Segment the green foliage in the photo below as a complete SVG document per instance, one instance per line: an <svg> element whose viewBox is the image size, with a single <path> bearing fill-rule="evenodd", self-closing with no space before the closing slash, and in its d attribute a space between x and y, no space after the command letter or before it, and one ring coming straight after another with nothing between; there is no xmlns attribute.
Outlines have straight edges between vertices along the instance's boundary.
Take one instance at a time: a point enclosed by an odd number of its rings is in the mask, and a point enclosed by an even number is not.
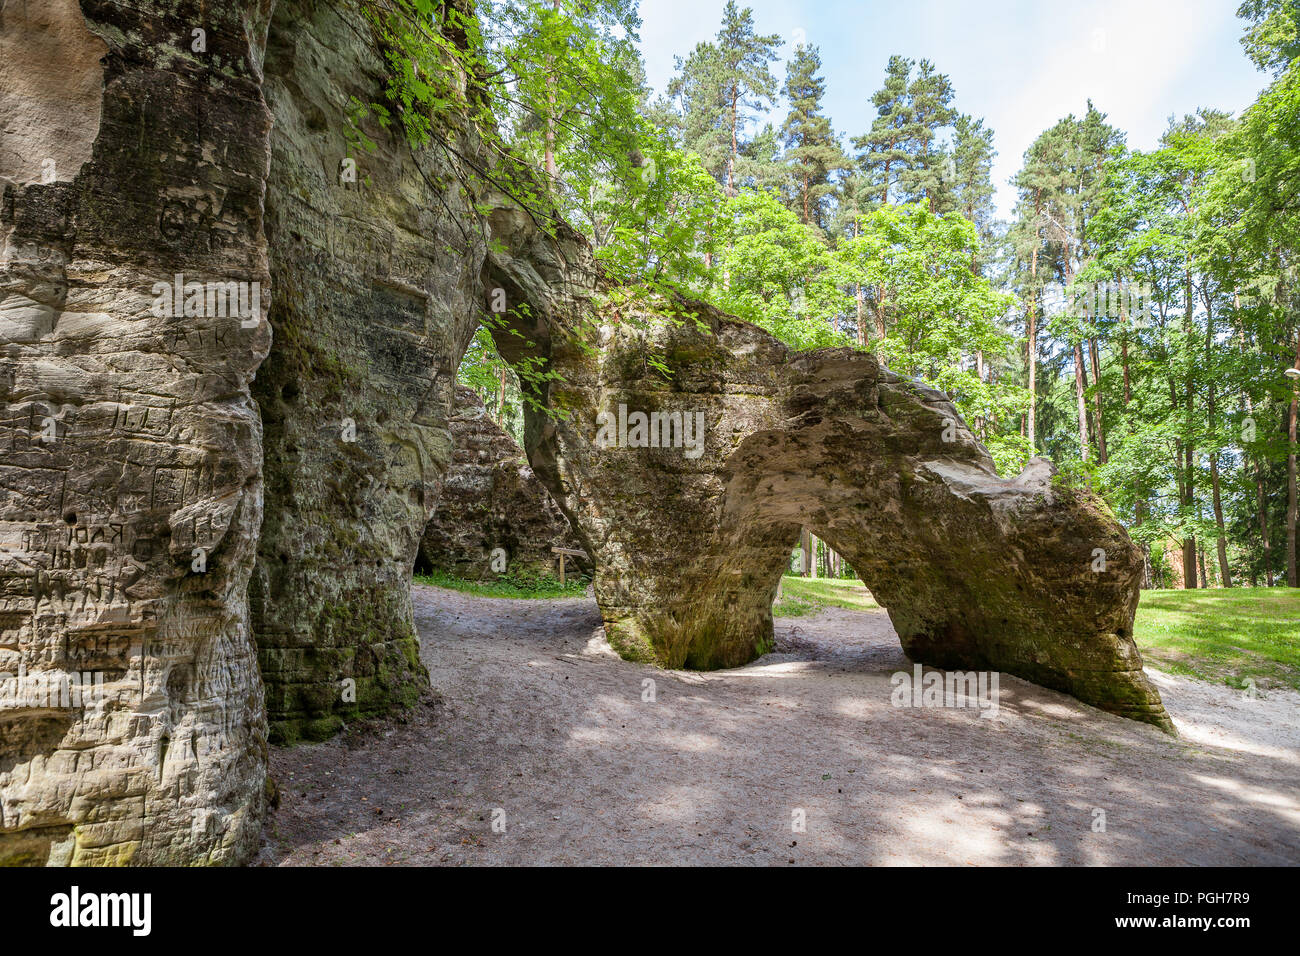
<svg viewBox="0 0 1300 956"><path fill-rule="evenodd" d="M821 102L825 92L825 80L817 75L822 65L816 47L799 45L787 65L787 77L783 91L790 104L790 111L781 128L781 139L786 148L785 161L791 168L789 203L804 224L814 224L823 231L828 227L831 215L830 202L836 187L832 180L833 175L849 166L828 118L821 113Z"/></svg>
<svg viewBox="0 0 1300 956"><path fill-rule="evenodd" d="M860 150L859 162L881 205L893 201L914 202L923 201L933 210L941 210L950 204L947 154L938 140L940 130L953 124L958 115L951 105L954 92L948 77L938 72L930 61L923 59L919 62L900 56L892 56L887 64L885 85L871 97L878 114L869 132L854 138L853 145Z"/></svg>
<svg viewBox="0 0 1300 956"><path fill-rule="evenodd" d="M415 149L444 152L470 202L510 196L547 229L566 219L586 235L614 283L598 307L621 321L672 303L691 322L691 302L707 301L767 329L794 348L849 346L872 349L895 371L920 378L947 394L1006 475L1038 453L1057 461L1063 486L1086 484L1100 493L1147 549L1152 572L1167 573L1169 541L1225 541L1225 564L1238 579L1280 574L1291 519L1284 517L1294 388L1281 372L1296 363L1300 323L1300 18L1298 0L1245 0L1243 47L1273 83L1239 118L1207 108L1173 122L1156 149L1135 152L1093 104L1048 126L1025 153L1014 220L1005 229L992 214L993 131L956 108L953 85L930 61L894 56L872 101L876 114L869 130L853 139L857 161L846 160L823 105L827 87L816 48L796 46L785 63L784 121L757 126L776 103L778 36L761 33L751 10L727 3L716 36L681 59L667 99L651 103L637 49L635 0L485 0L476 9L443 0L365 0L390 62L391 82L382 103L350 103L352 147L373 150L378 129L400 130ZM489 333L504 317L487 314L459 376L493 403L502 392L502 367ZM537 359L520 361L505 378L507 427L521 428L521 410L554 380ZM467 161L465 143L446 141L444 116L459 115L488 144L482 166ZM662 356L646 355L646 366L668 372ZM1117 293L1098 309L1098 289ZM1208 569L1222 577L1212 546Z"/></svg>
<svg viewBox="0 0 1300 956"><path fill-rule="evenodd" d="M1249 57L1261 69L1271 69L1280 74L1285 70L1300 52L1300 3L1295 0L1247 0L1238 8L1238 16L1249 20L1252 24L1243 37L1242 44Z"/></svg>
<svg viewBox="0 0 1300 956"><path fill-rule="evenodd" d="M881 207L863 219L859 236L843 241L837 255L846 276L866 289L869 308L885 315L886 335L871 345L893 371L921 378L948 393L967 419L999 420L1018 413L1027 401L1022 389L1004 381L990 382L981 377L969 357L978 352L994 356L1010 348L1011 339L998 320L1011 307L1012 297L994 290L990 282L970 267L980 248L974 224L957 214L935 215L923 204Z"/></svg>
<svg viewBox="0 0 1300 956"><path fill-rule="evenodd" d="M848 336L834 327L833 319L847 307L846 297L839 286L840 274L826 242L814 227L806 226L772 194L745 190L724 204L721 220L726 249L721 258L722 288L715 291L715 300L724 309L765 328L797 349L850 344Z"/></svg>
<svg viewBox="0 0 1300 956"><path fill-rule="evenodd" d="M772 102L778 85L770 70L780 39L779 35L757 34L751 8L738 9L734 0L728 0L716 41L700 43L686 59L678 59L679 76L669 84L669 95L679 100L682 108L685 147L700 156L706 170L733 195L746 173L738 148L747 120Z"/></svg>

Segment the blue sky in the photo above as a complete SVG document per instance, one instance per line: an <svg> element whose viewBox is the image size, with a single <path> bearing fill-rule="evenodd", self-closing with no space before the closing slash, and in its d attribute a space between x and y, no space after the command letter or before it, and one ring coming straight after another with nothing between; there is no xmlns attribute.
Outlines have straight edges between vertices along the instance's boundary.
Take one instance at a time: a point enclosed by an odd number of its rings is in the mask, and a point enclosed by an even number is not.
<svg viewBox="0 0 1300 956"><path fill-rule="evenodd" d="M894 3L827 0L738 0L740 6L752 6L759 32L780 34L785 40L783 58L801 37L820 49L827 86L826 110L844 143L868 129L875 114L869 98L880 85L889 55L896 53L916 59L929 58L953 80L956 109L980 117L994 130L998 154L992 171L1000 217L1010 215L1015 191L1006 182L1018 170L1024 150L1041 131L1069 113L1082 114L1088 98L1126 133L1131 148L1154 148L1172 113L1180 116L1202 106L1237 112L1250 104L1267 82L1240 50L1241 21L1234 15L1240 0L1097 0L1072 4L1057 0L898 0ZM651 84L662 93L673 72L674 60L717 32L725 0L641 0L642 47ZM773 73L783 81L784 65L777 63ZM785 104L778 104L776 118L784 116Z"/></svg>

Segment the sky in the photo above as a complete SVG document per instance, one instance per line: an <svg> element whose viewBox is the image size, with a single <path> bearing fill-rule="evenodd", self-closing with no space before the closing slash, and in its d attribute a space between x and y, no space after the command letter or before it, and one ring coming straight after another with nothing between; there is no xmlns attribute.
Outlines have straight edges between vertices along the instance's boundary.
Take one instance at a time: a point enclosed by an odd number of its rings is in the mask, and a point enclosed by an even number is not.
<svg viewBox="0 0 1300 956"><path fill-rule="evenodd" d="M1181 116L1203 106L1237 113L1252 102L1270 78L1250 64L1238 43L1244 24L1234 14L1241 0L986 0L871 0L738 0L739 5L752 7L758 32L783 36L782 58L803 40L819 48L827 90L824 107L844 145L869 128L876 112L869 98L880 87L890 54L929 59L952 80L955 109L982 118L995 134L994 182L999 217L1010 217L1016 194L1008 181L1019 168L1024 152L1038 134L1069 113L1082 116L1089 98L1126 136L1130 148L1154 149L1171 115ZM641 39L649 82L662 93L674 71L674 58L717 33L725 0L641 0ZM778 125L787 108L780 102L773 118ZM784 63L772 67L779 82L784 80Z"/></svg>

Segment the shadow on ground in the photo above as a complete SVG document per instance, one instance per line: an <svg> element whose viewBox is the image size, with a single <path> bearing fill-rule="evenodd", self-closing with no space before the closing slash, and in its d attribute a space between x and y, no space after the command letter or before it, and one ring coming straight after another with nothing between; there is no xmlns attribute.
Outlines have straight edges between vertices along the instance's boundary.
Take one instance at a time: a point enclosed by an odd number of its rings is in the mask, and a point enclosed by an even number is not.
<svg viewBox="0 0 1300 956"><path fill-rule="evenodd" d="M1296 864L1300 854L1300 694L1284 689L1253 700L1232 689L1151 672L1182 735L1177 739L1003 674L996 718L965 708L894 708L889 675L910 668L884 613L832 609L800 619L777 620L777 651L742 669L707 673L668 672L622 661L604 644L597 607L589 599L513 602L418 586L413 593L422 651L436 694L402 721L375 722L330 742L272 751L272 769L282 800L265 831L259 864L1002 864L1130 865ZM643 700L647 680L654 680L654 702ZM807 823L803 833L792 830L799 810ZM493 832L494 810L506 832Z"/></svg>

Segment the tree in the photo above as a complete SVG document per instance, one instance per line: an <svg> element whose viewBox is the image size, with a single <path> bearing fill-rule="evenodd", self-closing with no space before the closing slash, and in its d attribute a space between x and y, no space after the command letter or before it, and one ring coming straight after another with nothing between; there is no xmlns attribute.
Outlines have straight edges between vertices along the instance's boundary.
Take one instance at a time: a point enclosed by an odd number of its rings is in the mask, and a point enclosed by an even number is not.
<svg viewBox="0 0 1300 956"><path fill-rule="evenodd" d="M977 373L975 354L1001 354L1010 347L1010 337L998 322L1011 303L1010 297L994 290L988 279L971 271L971 257L978 254L978 238L974 224L957 215L934 216L924 203L879 207L862 221L860 235L842 242L837 252L845 278L861 283L876 310L888 301L890 320L885 333L871 347L894 371L920 377L944 390L968 419L1001 420L1019 413L1027 400L1023 390L1005 381L990 383ZM1018 436L990 435L989 446L1000 467L1017 469L1027 456Z"/></svg>
<svg viewBox="0 0 1300 956"><path fill-rule="evenodd" d="M914 61L895 55L888 60L884 85L871 97L878 113L869 132L853 139L853 146L862 151L857 159L861 169L878 193L880 204L889 204L892 187L899 173L910 158L906 146L917 138L919 132L909 91L909 80Z"/></svg>
<svg viewBox="0 0 1300 956"><path fill-rule="evenodd" d="M841 276L824 237L815 228L804 224L772 194L745 190L727 201L721 221L726 223L725 251L720 254L729 283L714 295L720 307L765 328L796 349L851 344L851 339L838 329L837 318L846 312L847 300L841 289Z"/></svg>
<svg viewBox="0 0 1300 956"><path fill-rule="evenodd" d="M939 131L952 125L958 115L951 105L954 92L948 76L938 73L930 61L923 59L918 64L916 77L909 86L913 135L903 146L908 153L908 160L899 172L898 183L902 196L908 201L925 201L932 211L939 211L949 203L948 156L939 140Z"/></svg>
<svg viewBox="0 0 1300 956"><path fill-rule="evenodd" d="M1241 42L1247 54L1260 70L1273 70L1277 76L1284 72L1296 56L1300 54L1300 2L1296 0L1246 0L1238 9L1237 16L1251 20L1252 25L1243 36Z"/></svg>
<svg viewBox="0 0 1300 956"><path fill-rule="evenodd" d="M993 146L993 131L985 127L984 122L963 114L956 118L947 197L952 208L977 227L982 250L991 250L996 237L995 209L993 201L995 192L991 179L992 165L997 153ZM982 269L983 263L976 263L977 272Z"/></svg>
<svg viewBox="0 0 1300 956"><path fill-rule="evenodd" d="M786 160L792 169L795 206L803 223L815 225L824 232L830 224L829 200L835 189L832 177L849 166L849 162L832 130L830 120L821 113L821 101L825 93L825 82L818 74L822 64L816 47L799 45L787 65L787 76L783 92L790 104L790 111L781 128Z"/></svg>
<svg viewBox="0 0 1300 956"><path fill-rule="evenodd" d="M703 157L707 169L718 176L728 196L736 195L740 173L738 169L744 128L752 116L768 107L776 95L777 82L770 69L781 40L779 35L760 35L756 31L751 8L738 9L734 0L728 0L723 13L723 21L714 43L700 43L685 61L678 60L678 76L670 83L669 94L682 100L687 132L685 145Z"/></svg>

